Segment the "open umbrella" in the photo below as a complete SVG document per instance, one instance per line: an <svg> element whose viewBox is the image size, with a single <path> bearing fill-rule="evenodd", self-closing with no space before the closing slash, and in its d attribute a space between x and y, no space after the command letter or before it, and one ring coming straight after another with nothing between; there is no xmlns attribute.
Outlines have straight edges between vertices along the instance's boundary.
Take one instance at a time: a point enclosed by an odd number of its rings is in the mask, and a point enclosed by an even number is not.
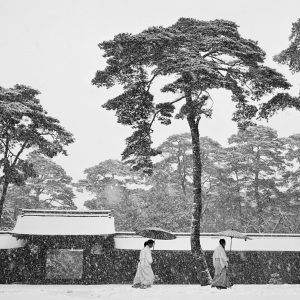
<svg viewBox="0 0 300 300"><path fill-rule="evenodd" d="M220 232L216 233L218 234L216 235L230 237L231 239L230 250L231 252L232 242L232 238L244 239L245 241L250 240L252 239L246 234L239 232L235 230L231 229L232 230L227 230Z"/></svg>
<svg viewBox="0 0 300 300"><path fill-rule="evenodd" d="M169 240L176 239L176 236L170 232L160 228L156 227L147 227L149 228L140 229L136 230L136 234L146 238L162 240Z"/></svg>

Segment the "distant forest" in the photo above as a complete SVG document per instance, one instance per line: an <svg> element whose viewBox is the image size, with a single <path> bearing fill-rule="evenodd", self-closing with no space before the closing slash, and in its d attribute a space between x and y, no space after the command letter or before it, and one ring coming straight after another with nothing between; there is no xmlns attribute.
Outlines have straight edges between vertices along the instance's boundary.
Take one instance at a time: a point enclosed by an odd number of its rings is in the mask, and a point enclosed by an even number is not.
<svg viewBox="0 0 300 300"><path fill-rule="evenodd" d="M77 182L73 182L71 177L67 175L64 169L49 158L37 152L31 152L27 157L28 163L32 164L36 173L34 177L29 177L21 185L13 184L9 187L2 217L2 229L13 229L20 208L76 209L74 202L75 196L74 192L84 192L91 196L83 204L89 209L112 209L118 231L132 231L143 226L158 226L176 232L189 232L193 192L192 187L192 159L191 138L189 133L170 135L157 149L161 154L156 156L153 174L149 175L130 170L129 166L117 160L107 160L84 170L85 177ZM279 138L277 133L273 128L262 126L252 126L229 137L228 146L224 147L209 137L200 137L202 166L203 210L201 220L201 232L212 232L233 228L245 232L262 232L291 233L300 232L300 133L286 138Z"/></svg>

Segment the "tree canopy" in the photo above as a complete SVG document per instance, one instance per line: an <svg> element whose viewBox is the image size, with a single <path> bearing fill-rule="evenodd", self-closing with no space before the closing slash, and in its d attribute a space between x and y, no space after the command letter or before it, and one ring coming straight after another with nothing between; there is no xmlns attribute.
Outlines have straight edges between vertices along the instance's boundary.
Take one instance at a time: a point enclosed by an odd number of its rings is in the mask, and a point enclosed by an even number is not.
<svg viewBox="0 0 300 300"><path fill-rule="evenodd" d="M3 173L0 177L1 190L0 211L0 217L2 214L2 210L9 184L13 184L22 185L27 178L36 176L33 166L30 162L21 157L29 151L36 150L48 157L54 157L60 153L66 155L67 153L65 147L74 141L72 134L64 129L55 118L48 116L37 97L40 92L28 86L20 85L15 86L7 89L0 87L0 169Z"/></svg>
<svg viewBox="0 0 300 300"><path fill-rule="evenodd" d="M299 72L300 70L300 19L297 20L297 21L292 24L291 34L289 38L290 42L290 44L288 48L284 50L279 54L274 57L274 60L280 63L288 65L291 71L294 72Z"/></svg>
<svg viewBox="0 0 300 300"><path fill-rule="evenodd" d="M127 146L123 153L123 158L128 159L133 163L134 169L144 167L146 171L150 171L152 165L148 158L152 155L156 155L157 151L151 147L151 125L156 117L162 124L170 124L175 109L174 104L184 99L192 100L182 105L175 117L184 118L192 113L194 119L197 123L202 116L210 117L212 112L209 90L223 88L232 91L232 99L236 104L236 111L233 117L241 126L249 125L254 117L267 117L270 109L267 103L258 108L257 102L265 95L271 92L276 88L289 88L289 84L282 75L274 70L263 65L265 54L254 41L242 38L238 32L238 26L233 22L222 20L204 21L182 18L170 27L152 27L137 34L122 33L115 36L113 40L102 42L99 46L107 60L107 67L101 71L97 71L96 75L92 82L99 87L103 86L109 88L116 84L123 85L123 93L112 99L103 105L106 109L115 110L120 123L131 126L134 130L133 135L126 140ZM155 104L154 97L150 89L155 79L164 75L168 83L161 86L161 91L179 94L179 98L170 102L165 101Z"/></svg>
<svg viewBox="0 0 300 300"><path fill-rule="evenodd" d="M286 138L280 138L274 129L264 126L253 126L244 130L240 130L228 138L229 146L225 148L209 137L201 137L201 152L203 169L202 176L202 184L203 204L201 226L203 232L216 232L228 228L235 228L243 232L256 232L297 233L300 227L299 211L300 187L299 183L299 154L300 145L299 133ZM118 230L126 230L133 231L138 228L156 225L175 232L188 232L190 227L190 216L193 199L193 191L191 159L192 148L191 137L189 133L171 135L158 147L162 152L154 166L152 175L144 177L138 180L139 174L134 173L122 162L114 160L103 161L95 166L85 170L85 179L80 180L76 185L77 189L88 191L91 198L85 202L85 206L90 209L112 209Z"/></svg>
<svg viewBox="0 0 300 300"><path fill-rule="evenodd" d="M274 60L279 63L283 64L288 65L290 70L295 73L300 71L300 19L292 24L292 28L290 38L289 36L290 43L289 47L277 55L274 56ZM272 114L280 109L291 108L295 108L300 110L300 97L292 97L286 94L281 94L272 101L267 109Z"/></svg>
<svg viewBox="0 0 300 300"><path fill-rule="evenodd" d="M27 178L23 185L12 184L9 188L4 206L2 227L11 228L13 227L19 213L19 208L48 209L76 209L74 202L75 194L73 193L72 178L68 176L63 168L50 159L36 152L32 152L27 156L26 161L32 165L36 176Z"/></svg>
<svg viewBox="0 0 300 300"><path fill-rule="evenodd" d="M117 230L133 230L139 222L137 212L139 208L139 198L135 197L136 193L136 188L133 187L136 183L144 181L138 174L130 171L129 167L120 161L110 159L101 162L95 166L88 168L84 170L85 178L78 181L75 186L79 192L86 191L92 197L84 202L84 204L88 209L109 209L113 210Z"/></svg>

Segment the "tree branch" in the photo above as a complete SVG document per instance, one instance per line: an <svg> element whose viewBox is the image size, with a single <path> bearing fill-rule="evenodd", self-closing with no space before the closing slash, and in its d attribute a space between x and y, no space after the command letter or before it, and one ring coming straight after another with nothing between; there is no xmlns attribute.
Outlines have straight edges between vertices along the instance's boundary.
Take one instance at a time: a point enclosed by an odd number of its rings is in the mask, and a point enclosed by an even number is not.
<svg viewBox="0 0 300 300"><path fill-rule="evenodd" d="M155 119L158 114L162 109L160 109L155 112L153 117L150 123L149 128L150 130L152 126L154 121L155 121ZM181 97L169 103L172 104L173 104L180 101L185 98L185 96L181 96Z"/></svg>
<svg viewBox="0 0 300 300"><path fill-rule="evenodd" d="M214 50L216 49L212 50L201 56L204 58L205 58L210 55L218 52L218 50Z"/></svg>
<svg viewBox="0 0 300 300"><path fill-rule="evenodd" d="M155 73L157 74L154 74L152 78L149 80L147 84L148 84L147 93L149 92L151 85L154 79L160 74L161 70L160 70Z"/></svg>
<svg viewBox="0 0 300 300"><path fill-rule="evenodd" d="M12 164L10 165L13 166L18 162L16 161L20 158L19 157L25 148L28 141L27 139L23 144L20 149L16 155L14 160Z"/></svg>
<svg viewBox="0 0 300 300"><path fill-rule="evenodd" d="M15 155L8 147L8 151L12 156L16 156ZM5 144L0 138L0 142L4 145L2 146L5 146Z"/></svg>

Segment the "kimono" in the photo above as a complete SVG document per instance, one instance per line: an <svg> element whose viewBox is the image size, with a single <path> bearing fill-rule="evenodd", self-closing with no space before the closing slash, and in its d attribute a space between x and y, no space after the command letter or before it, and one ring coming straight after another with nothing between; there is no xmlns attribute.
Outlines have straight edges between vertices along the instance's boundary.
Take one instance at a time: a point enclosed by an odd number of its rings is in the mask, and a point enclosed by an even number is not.
<svg viewBox="0 0 300 300"><path fill-rule="evenodd" d="M153 284L154 280L155 277L151 267L152 261L152 257L150 247L146 246L140 251L139 261L136 274L133 283L133 287L149 287Z"/></svg>
<svg viewBox="0 0 300 300"><path fill-rule="evenodd" d="M213 264L215 271L214 277L212 283L212 287L223 288L231 287L228 276L227 272L228 268L228 258L222 245L219 245L215 250L213 254Z"/></svg>

